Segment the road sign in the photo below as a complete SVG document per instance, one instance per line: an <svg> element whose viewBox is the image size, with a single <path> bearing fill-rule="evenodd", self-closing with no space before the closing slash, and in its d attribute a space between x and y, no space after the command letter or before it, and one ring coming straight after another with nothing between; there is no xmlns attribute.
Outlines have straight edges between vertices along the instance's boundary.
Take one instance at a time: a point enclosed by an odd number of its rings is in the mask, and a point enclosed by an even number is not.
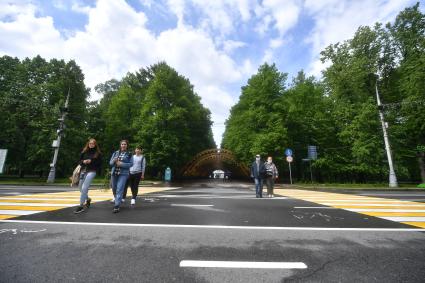
<svg viewBox="0 0 425 283"><path fill-rule="evenodd" d="M287 162L291 163L293 161L293 157L291 156L287 156L286 158Z"/></svg>
<svg viewBox="0 0 425 283"><path fill-rule="evenodd" d="M288 156L292 156L293 154L292 150L288 148L285 150L285 155Z"/></svg>
<svg viewBox="0 0 425 283"><path fill-rule="evenodd" d="M317 147L315 146L308 146L308 158L312 160L316 160L317 158Z"/></svg>

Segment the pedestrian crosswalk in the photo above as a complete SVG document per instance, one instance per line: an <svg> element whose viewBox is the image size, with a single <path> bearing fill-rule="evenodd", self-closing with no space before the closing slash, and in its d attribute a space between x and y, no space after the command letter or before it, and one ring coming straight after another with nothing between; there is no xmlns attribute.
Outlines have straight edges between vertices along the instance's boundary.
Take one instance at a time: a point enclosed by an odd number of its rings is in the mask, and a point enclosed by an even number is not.
<svg viewBox="0 0 425 283"><path fill-rule="evenodd" d="M79 205L80 195L80 191L67 191L65 192L43 193L12 195L0 196L0 220L10 219L24 215L29 215L44 212L58 210L70 207L75 207ZM110 200L112 197L112 192L109 190L90 190L89 195L92 200L92 204L98 202ZM172 187L144 187L139 189L139 195L168 190L177 189Z"/></svg>
<svg viewBox="0 0 425 283"><path fill-rule="evenodd" d="M403 200L364 196L336 193L303 190L287 189L276 189L277 194L289 197L316 203L322 205L346 210L401 223L417 227L425 228L425 203Z"/></svg>

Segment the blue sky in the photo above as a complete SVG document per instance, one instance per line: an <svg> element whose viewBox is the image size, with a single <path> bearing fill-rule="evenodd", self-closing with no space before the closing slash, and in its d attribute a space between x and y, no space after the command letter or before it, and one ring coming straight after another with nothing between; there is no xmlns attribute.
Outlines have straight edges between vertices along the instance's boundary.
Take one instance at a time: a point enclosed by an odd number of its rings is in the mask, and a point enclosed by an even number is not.
<svg viewBox="0 0 425 283"><path fill-rule="evenodd" d="M86 86L93 89L95 85L113 78L120 79L129 71L133 72L142 67L146 67L159 61L165 61L192 82L196 91L202 98L203 104L211 110L214 123L213 130L216 143L220 144L225 122L231 108L238 100L240 89L264 62L275 63L281 72L289 73L289 82L300 69L319 78L324 66L320 61L319 52L329 45L350 38L360 25L372 25L376 22L390 22L402 9L415 4L416 0L229 0L206 1L202 0L72 0L1 0L0 5L0 54L22 58L40 55L48 59L53 58L74 59L84 69ZM91 100L100 99L99 95L93 91Z"/></svg>

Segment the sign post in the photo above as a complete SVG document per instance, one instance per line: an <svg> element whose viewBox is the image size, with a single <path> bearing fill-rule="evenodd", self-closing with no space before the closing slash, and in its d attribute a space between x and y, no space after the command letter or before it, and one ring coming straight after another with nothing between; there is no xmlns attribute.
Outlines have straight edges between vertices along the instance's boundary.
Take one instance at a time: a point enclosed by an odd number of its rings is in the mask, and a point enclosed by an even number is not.
<svg viewBox="0 0 425 283"><path fill-rule="evenodd" d="M293 157L291 156L287 156L286 159L288 163L289 167L290 179L290 183L292 186L292 179L291 164L292 160L293 162Z"/></svg>
<svg viewBox="0 0 425 283"><path fill-rule="evenodd" d="M0 174L3 174L5 161L6 161L7 151L9 150L5 149L0 149Z"/></svg>
<svg viewBox="0 0 425 283"><path fill-rule="evenodd" d="M286 159L287 163L288 162L290 177L290 184L292 185L293 182L292 181L291 163L293 160L292 154L293 154L292 150L288 148L285 151L285 155L287 156Z"/></svg>

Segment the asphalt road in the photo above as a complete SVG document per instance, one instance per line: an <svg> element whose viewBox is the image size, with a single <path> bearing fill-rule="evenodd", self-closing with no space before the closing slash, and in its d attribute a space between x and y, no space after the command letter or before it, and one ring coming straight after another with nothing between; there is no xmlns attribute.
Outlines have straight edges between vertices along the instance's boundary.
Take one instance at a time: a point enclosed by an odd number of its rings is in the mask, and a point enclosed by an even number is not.
<svg viewBox="0 0 425 283"><path fill-rule="evenodd" d="M135 282L425 282L425 233L414 230L412 226L340 209L325 208L315 203L292 198L256 199L252 186L234 183L213 183L190 183L179 189L140 196L135 207L130 207L127 200L120 213L112 215L112 204L106 201L95 203L88 211L78 215L73 214L74 207L13 218L22 222L0 222L0 282L109 282L114 281ZM281 268L265 269L259 267L270 266L276 263L302 263L305 269ZM201 265L220 262L227 267L180 267L186 261L194 261ZM30 188L0 188L0 195L10 195L29 192ZM241 262L253 265L249 268L229 268L229 264ZM33 188L32 193L44 193L43 188ZM425 198L425 194L411 198Z"/></svg>

